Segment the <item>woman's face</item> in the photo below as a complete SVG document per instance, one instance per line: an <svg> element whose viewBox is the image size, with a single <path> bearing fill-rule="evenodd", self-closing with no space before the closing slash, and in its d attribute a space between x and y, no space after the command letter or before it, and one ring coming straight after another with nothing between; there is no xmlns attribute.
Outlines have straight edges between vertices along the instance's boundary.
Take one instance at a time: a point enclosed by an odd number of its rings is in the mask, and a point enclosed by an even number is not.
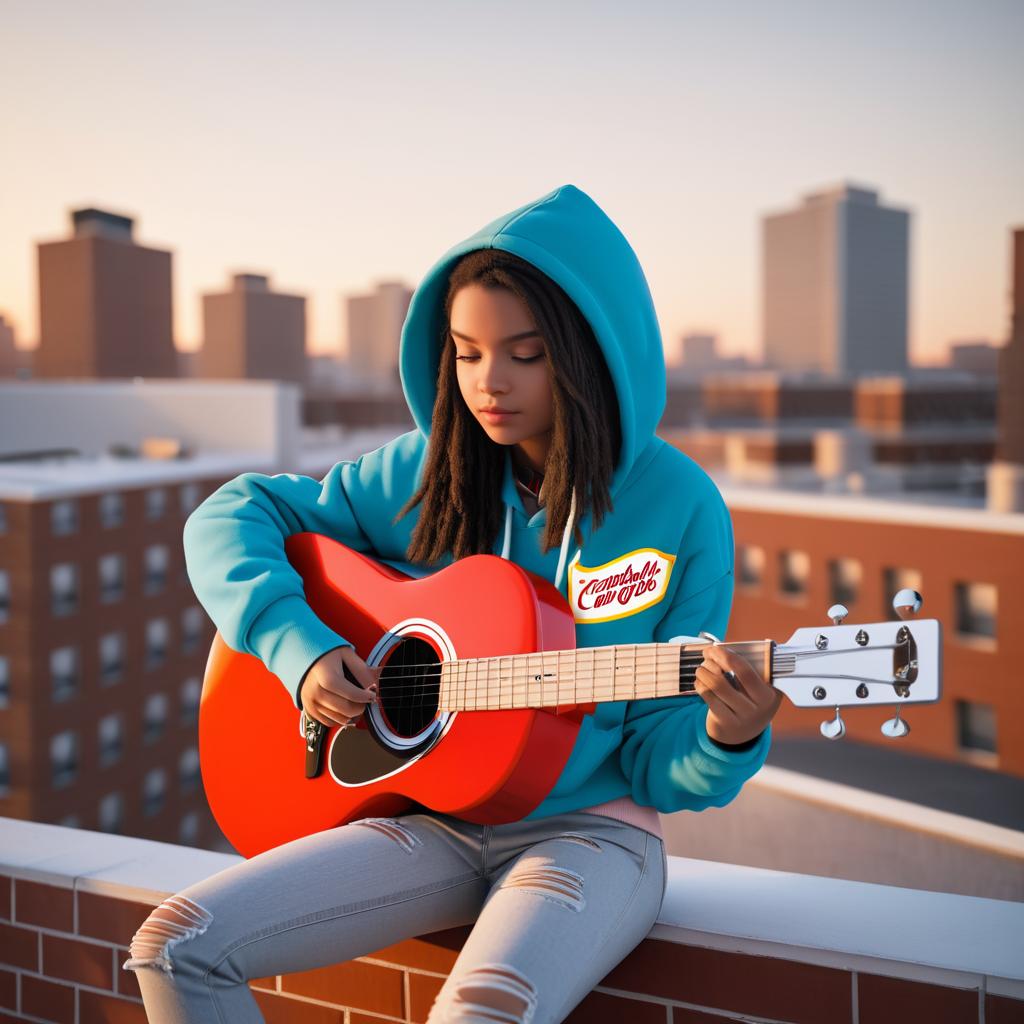
<svg viewBox="0 0 1024 1024"><path fill-rule="evenodd" d="M457 378L463 399L488 436L498 444L518 446L527 463L542 471L553 429L554 415L552 394L543 338L539 334L527 305L507 289L472 284L461 288L453 299L450 321L451 343L455 345ZM507 411L507 415L488 415L486 410L496 407Z"/></svg>

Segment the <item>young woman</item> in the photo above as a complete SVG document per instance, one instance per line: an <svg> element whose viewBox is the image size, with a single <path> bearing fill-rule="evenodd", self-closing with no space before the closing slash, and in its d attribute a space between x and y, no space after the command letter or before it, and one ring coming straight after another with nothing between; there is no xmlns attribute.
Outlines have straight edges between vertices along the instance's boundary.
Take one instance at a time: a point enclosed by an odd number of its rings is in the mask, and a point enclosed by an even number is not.
<svg viewBox="0 0 1024 1024"><path fill-rule="evenodd" d="M496 220L447 252L427 274L412 300L401 338L400 377L417 428L353 462L338 463L321 481L294 475L243 474L215 491L190 517L183 533L187 566L196 593L229 646L259 657L305 713L327 726L350 726L375 698L378 677L344 637L327 627L304 600L302 581L284 556L284 539L300 530L322 533L417 576L474 553L497 553L550 580L566 595L575 617L577 647L675 641L707 631L723 639L732 599L733 539L729 514L715 485L698 465L654 434L665 403L665 366L653 304L637 257L615 225L584 192L566 185ZM746 659L710 646L695 679L702 700L670 698L600 703L584 720L569 760L549 795L521 821L482 827L436 811L360 820L277 847L187 888L158 907L134 937L125 969L135 970L151 1022L262 1021L246 980L346 961L409 937L476 922L430 1013L429 1022L559 1022L649 932L661 907L667 866L657 813L725 805L765 760L778 697ZM481 592L480 616L501 614Z"/></svg>

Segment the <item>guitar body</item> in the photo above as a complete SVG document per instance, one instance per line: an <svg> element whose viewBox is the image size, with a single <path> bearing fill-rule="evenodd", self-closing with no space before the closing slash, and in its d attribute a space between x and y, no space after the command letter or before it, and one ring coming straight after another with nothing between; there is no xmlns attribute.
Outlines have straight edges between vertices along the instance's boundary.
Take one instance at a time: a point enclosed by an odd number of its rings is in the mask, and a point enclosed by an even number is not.
<svg viewBox="0 0 1024 1024"><path fill-rule="evenodd" d="M218 825L235 848L246 858L311 833L369 816L392 816L421 806L483 825L520 820L548 796L570 756L582 719L596 705L567 705L556 708L450 712L438 708L440 662L575 648L575 622L566 600L548 581L494 554L471 556L418 580L323 536L301 532L286 539L287 559L303 579L306 599L322 621L351 642L368 665L382 665L378 702L369 705L354 729L332 728L326 733L322 771L307 779L302 715L279 680L254 656L232 650L217 633L208 659L199 713L200 761L205 792Z"/></svg>

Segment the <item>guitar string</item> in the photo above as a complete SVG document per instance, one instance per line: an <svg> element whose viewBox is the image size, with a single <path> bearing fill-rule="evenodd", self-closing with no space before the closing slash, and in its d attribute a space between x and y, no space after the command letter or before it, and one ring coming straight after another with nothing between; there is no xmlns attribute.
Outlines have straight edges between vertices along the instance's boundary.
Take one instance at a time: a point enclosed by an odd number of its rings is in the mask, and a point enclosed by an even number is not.
<svg viewBox="0 0 1024 1024"><path fill-rule="evenodd" d="M627 644L542 651L522 652L506 655L494 655L477 658L455 659L432 662L409 663L401 665L402 668L435 668L439 665L474 664L510 657L569 655L578 655L584 652L603 652L608 653L635 650L642 654L655 653L675 653L682 650L682 645L666 642L654 642L634 645ZM762 640L727 642L715 646L732 648L763 645L766 641ZM700 650L681 653L681 658L697 658L703 661L703 654ZM800 652L792 652L792 656L799 656ZM823 653L815 651L814 654Z"/></svg>
<svg viewBox="0 0 1024 1024"><path fill-rule="evenodd" d="M502 660L527 656L521 654L495 657L481 660L498 667L499 675L496 680L488 678L481 680L479 671L470 678L470 670L478 667L480 663L468 660L439 663L424 663L425 667L437 668L439 664L448 664L456 667L447 680L449 695L476 702L482 700L487 704L496 695L500 702L502 692L512 687L514 699L517 677L513 674L502 676ZM664 659L665 654L676 655L674 650L666 649L662 651L641 652L640 657L646 660L653 655L652 663L634 666L633 681L634 700L657 696L656 692L660 674L680 684L693 684L697 665L691 666L694 670L694 677L687 678L685 672L675 670L679 664L676 658ZM590 669L595 673L606 674L610 668L612 674L611 689L608 695L600 693L601 684L596 684L593 697L598 700L613 699L617 689L615 675L619 665L617 658L621 652L607 649L583 649L565 653L577 654L585 650L593 650ZM578 703L578 677L574 676L557 685L555 706L561 703ZM407 710L438 707L437 699L418 701L405 701L402 706ZM418 688L423 685L423 679L415 674L397 676L397 678L418 678L418 682L401 686L385 686L391 692ZM530 696L530 683L538 684L535 672L527 672L525 678L526 698ZM562 691L571 683L573 690L573 699L562 698ZM696 695L696 691L673 690L670 695ZM654 693L640 693L641 689L652 685L656 688ZM543 652L531 652L530 657L539 657ZM658 664L658 656L664 660L664 664ZM388 683L389 677L383 676L384 681ZM559 652L546 652L550 656Z"/></svg>
<svg viewBox="0 0 1024 1024"><path fill-rule="evenodd" d="M404 686L392 686L396 681L406 679L415 681L408 686L419 686L424 679L436 678L446 672L450 680L455 677L464 678L467 672L475 672L474 681L491 670L486 666L499 665L499 674L504 666L500 664L509 659L566 657L572 655L577 657L584 651L600 652L597 656L606 655L613 660L617 657L628 657L627 651L608 648L579 648L565 651L522 652L515 654L469 659L446 660L435 662L400 664L395 667L404 671L388 671L388 664L384 664L381 678L389 684L389 689L401 690ZM704 663L703 654L698 652L678 656L674 649L677 645L664 644L662 648L652 644L653 649L639 651L634 657L653 660L646 668L667 668L668 661L667 656L682 669L695 669ZM537 673L527 665L519 670L532 679ZM406 672L411 668L424 668L425 672ZM514 676L499 676L499 681L506 681ZM541 674L551 675L546 672L541 664ZM761 644L761 640L744 643ZM659 659L665 660L666 664L662 666Z"/></svg>
<svg viewBox="0 0 1024 1024"><path fill-rule="evenodd" d="M463 665L465 669L460 680L457 669L452 680L451 695L461 698L461 702L468 708L470 699L475 706L481 699L488 705L495 693L500 703L503 690L507 690L506 682L512 685L512 698L515 699L515 677L511 675L504 678L500 676L502 660L506 657L520 657L514 655L485 660L490 664L498 663L499 677L494 687L489 678L485 679L482 688L477 674L470 680L469 675L470 662L454 663ZM611 669L611 692L606 696L600 693L600 684L595 685L593 698L603 700L613 698L616 692L616 678L619 650L607 649L593 649L590 669L592 673L600 672L603 676ZM634 664L633 685L634 700L649 696L653 697L657 693L643 694L639 693L639 686L649 686L652 678L646 669L654 668L653 683L656 690L658 681L658 669L672 669L672 675L676 676L674 658L660 666L656 659L652 665L644 665L642 673L637 671ZM574 671L572 679L556 684L555 701L554 706L564 703L580 703L577 686L579 681ZM543 686L536 678L536 673L527 671L525 682L526 709L535 706L546 706L545 704L535 705L530 701L530 683ZM675 651L669 650L640 652L642 657L670 654L675 655ZM571 682L573 690L572 701L566 695L563 701L561 690ZM683 683L681 671L678 675L679 681ZM535 652L538 656L544 652ZM542 675L544 666L540 668Z"/></svg>
<svg viewBox="0 0 1024 1024"><path fill-rule="evenodd" d="M422 668L427 672L388 672L386 663L382 677L390 693L395 693L427 685L436 680L439 686L447 665L448 682L454 686L472 683L475 692L479 692L481 680L487 693L525 679L527 684L541 681L536 679L537 672L527 664L516 673L503 674L505 659L556 658L571 654L578 657L582 651L598 652L591 659L605 655L614 662L619 655L626 657L626 653L608 648L580 648L563 651L525 652L509 655L435 662L402 664L396 667L403 669ZM634 676L642 682L649 681L652 668L655 675L666 673L671 665L679 665L681 682L685 671L694 671L705 661L701 652L684 653L676 659L675 645L664 644L634 653L637 670ZM900 680L845 674L816 674L814 678L847 679L889 685ZM850 648L828 652L793 652L790 657L815 656L831 653L855 653L863 648ZM542 660L540 675L549 677L553 674L546 671ZM490 665L498 668L497 678L492 680ZM748 641L729 646L764 643L760 641ZM895 644L871 650L897 649ZM399 685L399 680L413 680ZM467 678L472 671L473 679Z"/></svg>
<svg viewBox="0 0 1024 1024"><path fill-rule="evenodd" d="M609 647L547 651L523 652L507 655L417 663L403 663L399 667L403 669L437 669L442 666L455 666L484 664L506 658L518 658L578 654L585 651L612 651ZM794 659L815 658L843 653L858 653L867 650L859 646L841 649L805 651L776 651L772 659ZM640 653L645 656L650 653L657 655L674 653L675 644L655 644L639 645ZM688 662L703 663L703 652L687 652L680 655L680 662L684 664ZM743 641L721 645L730 648L753 645L762 645L766 641ZM903 645L892 644L888 645L876 645L869 648L873 652L897 649ZM419 673L391 674L389 679L404 678L419 678ZM620 652L629 649L631 645L621 645Z"/></svg>
<svg viewBox="0 0 1024 1024"><path fill-rule="evenodd" d="M528 664L510 672L498 663L506 658L540 657L541 652L532 652L528 655L524 654L492 657L475 662L466 660L426 663L422 666L435 672L387 672L387 665L380 678L390 692L398 692L419 687L433 681L441 682L441 677L446 674L448 682L453 685L472 684L476 691L482 688L489 689L499 688L510 682L523 681L551 686L537 679L538 672ZM645 661L637 660L635 676L639 679L649 678L652 670L655 675L667 674L670 667L694 671L704 662L699 658L690 663L674 658L666 658L664 654L655 654L647 664L648 655L642 656ZM544 671L548 666L541 664L540 676L552 677L553 673ZM608 659L615 665L618 654L609 654ZM608 668L591 658L594 668ZM499 672L495 678L491 670L493 665ZM412 682L395 685L400 680L412 680ZM451 666L445 674L443 666ZM402 670L412 666L401 665ZM549 657L555 652L547 652Z"/></svg>
<svg viewBox="0 0 1024 1024"><path fill-rule="evenodd" d="M617 678L620 651L607 648L583 648L563 652L540 652L436 663L422 663L424 667L436 669L445 664L454 667L445 681L437 675L399 673L391 676L383 676L389 696L411 689L422 689L437 679L439 697L442 681L447 683L447 695L467 707L481 701L486 705L496 697L499 705L503 694L510 690L513 701L525 691L527 702L524 708L554 706L564 703L579 703L577 674L553 685L541 682L528 664L519 676L514 672L503 675L505 660L528 657L542 659L540 675L553 675L544 671L543 658L562 657L588 650L592 651L590 671L596 675L611 675L610 693L602 693L603 682L594 682L591 701L614 700L622 682ZM704 657L699 652L675 658L676 651L664 647L633 652L632 679L633 699L657 698L658 683L671 681L678 686L695 684L696 669ZM826 677L891 685L897 680L837 674ZM430 698L420 701L403 701L406 710L439 707L437 699ZM698 691L673 688L670 693L661 696L694 696ZM492 678L490 671L480 673L481 666L498 668L498 678ZM395 679L416 679L412 684L394 685ZM570 684L573 689L572 701L561 693ZM531 691L532 685L549 688L547 693ZM532 692L542 700L539 704L529 700ZM642 688L653 686L653 692L641 693ZM542 702L553 697L553 703L549 705Z"/></svg>

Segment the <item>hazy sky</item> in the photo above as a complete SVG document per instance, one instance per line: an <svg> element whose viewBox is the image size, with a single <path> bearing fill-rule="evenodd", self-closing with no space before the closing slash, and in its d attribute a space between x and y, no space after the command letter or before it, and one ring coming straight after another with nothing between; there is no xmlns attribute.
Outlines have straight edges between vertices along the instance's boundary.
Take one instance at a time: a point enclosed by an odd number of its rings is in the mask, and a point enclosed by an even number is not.
<svg viewBox="0 0 1024 1024"><path fill-rule="evenodd" d="M684 330L715 330L726 353L760 353L760 218L796 204L804 193L842 180L879 190L881 201L911 210L911 356L935 361L953 338L1004 339L1008 329L1009 229L1024 225L1024 3L1019 0L804 2L409 2L61 2L0 0L0 311L14 322L20 344L35 343L37 329L35 242L67 236L70 208L92 204L134 216L139 242L174 250L175 340L185 349L200 343L200 293L220 290L235 270L269 273L273 287L307 295L310 349L335 351L344 338L342 295L393 278L414 286L443 250L497 216L570 181L589 193L619 225L637 252L650 282L670 356Z"/></svg>

